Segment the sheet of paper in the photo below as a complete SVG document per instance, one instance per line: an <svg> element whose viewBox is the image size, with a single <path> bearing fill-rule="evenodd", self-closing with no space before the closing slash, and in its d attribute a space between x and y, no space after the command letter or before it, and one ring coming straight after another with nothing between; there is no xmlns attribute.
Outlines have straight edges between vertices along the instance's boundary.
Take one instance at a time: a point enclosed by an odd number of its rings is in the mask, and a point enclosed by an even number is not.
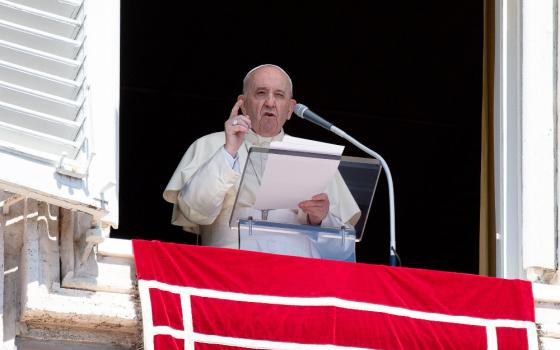
<svg viewBox="0 0 560 350"><path fill-rule="evenodd" d="M265 171L261 180L261 186L257 192L254 208L259 210L272 209L297 209L299 203L325 191L326 187L333 178L338 168L340 158L332 159L317 157L299 156L269 153ZM310 143L306 145L301 144L297 145L292 142L281 142L280 146L271 144L271 148L317 153L323 153L340 156L345 147L341 146L317 142L316 144Z"/></svg>
<svg viewBox="0 0 560 350"><path fill-rule="evenodd" d="M308 152L324 154L337 155L341 155L344 149L344 146L328 143L293 137L286 135L282 141L275 141L270 144L270 149L277 149Z"/></svg>

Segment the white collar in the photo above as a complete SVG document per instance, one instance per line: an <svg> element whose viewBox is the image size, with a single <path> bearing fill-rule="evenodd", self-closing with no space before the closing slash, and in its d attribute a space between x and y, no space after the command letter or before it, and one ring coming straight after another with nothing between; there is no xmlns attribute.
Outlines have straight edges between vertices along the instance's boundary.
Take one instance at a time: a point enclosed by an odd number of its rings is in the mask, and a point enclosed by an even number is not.
<svg viewBox="0 0 560 350"><path fill-rule="evenodd" d="M257 134L251 129L250 129L247 134L245 138L245 140L249 145L250 146L267 146L273 141L281 141L283 138L285 134L283 130L283 129L276 135L272 137L264 137Z"/></svg>

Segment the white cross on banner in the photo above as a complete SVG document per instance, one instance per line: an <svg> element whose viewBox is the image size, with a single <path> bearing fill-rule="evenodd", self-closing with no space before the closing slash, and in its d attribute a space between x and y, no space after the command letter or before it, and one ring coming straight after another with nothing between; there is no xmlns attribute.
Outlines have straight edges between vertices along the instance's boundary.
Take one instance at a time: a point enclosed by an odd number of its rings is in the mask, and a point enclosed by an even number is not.
<svg viewBox="0 0 560 350"><path fill-rule="evenodd" d="M294 349L315 350L387 349L418 350L422 349L497 350L538 350L531 283L525 281L491 278L465 274L352 263L277 255L227 249L135 240L133 244L143 316L144 348L148 350L184 350Z"/></svg>

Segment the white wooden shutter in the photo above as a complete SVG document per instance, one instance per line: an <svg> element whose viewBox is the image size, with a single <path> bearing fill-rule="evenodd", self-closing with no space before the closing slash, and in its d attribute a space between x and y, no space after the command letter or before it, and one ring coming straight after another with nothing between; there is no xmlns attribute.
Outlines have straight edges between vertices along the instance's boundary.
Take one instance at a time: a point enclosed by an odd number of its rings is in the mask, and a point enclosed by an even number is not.
<svg viewBox="0 0 560 350"><path fill-rule="evenodd" d="M118 0L0 0L0 188L12 192L92 214L97 218L116 226L118 215L117 187L118 147L119 60L120 12Z"/></svg>

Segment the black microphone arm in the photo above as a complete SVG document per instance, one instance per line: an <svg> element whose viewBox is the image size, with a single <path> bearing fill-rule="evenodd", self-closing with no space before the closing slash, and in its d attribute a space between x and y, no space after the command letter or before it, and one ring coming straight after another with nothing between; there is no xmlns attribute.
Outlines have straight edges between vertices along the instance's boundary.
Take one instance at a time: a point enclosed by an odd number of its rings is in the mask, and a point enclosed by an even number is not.
<svg viewBox="0 0 560 350"><path fill-rule="evenodd" d="M294 113L298 116L324 128L332 132L348 141L372 157L380 161L387 177L389 192L390 218L390 266L397 266L396 243L395 220L394 188L392 176L387 163L380 155L367 147L340 129L313 112L306 106L302 104L295 104Z"/></svg>

